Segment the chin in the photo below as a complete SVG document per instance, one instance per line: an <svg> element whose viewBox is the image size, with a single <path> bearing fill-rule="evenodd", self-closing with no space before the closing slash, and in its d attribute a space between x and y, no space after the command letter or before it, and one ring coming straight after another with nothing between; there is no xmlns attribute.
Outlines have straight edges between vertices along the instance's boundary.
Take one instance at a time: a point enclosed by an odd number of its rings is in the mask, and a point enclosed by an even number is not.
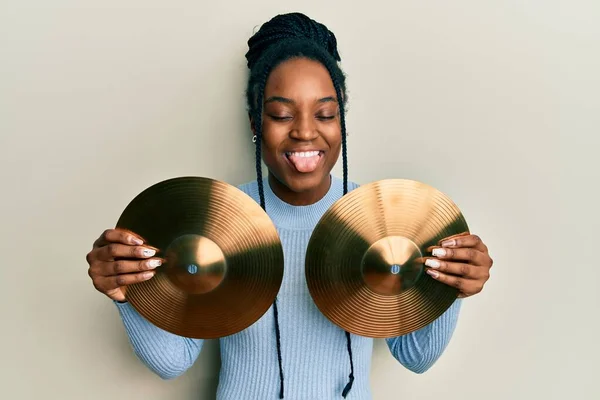
<svg viewBox="0 0 600 400"><path fill-rule="evenodd" d="M316 171L315 172L306 174L285 174L282 179L277 178L277 180L287 187L293 192L300 193L315 190L321 185L325 179L329 179L329 173L325 173Z"/></svg>

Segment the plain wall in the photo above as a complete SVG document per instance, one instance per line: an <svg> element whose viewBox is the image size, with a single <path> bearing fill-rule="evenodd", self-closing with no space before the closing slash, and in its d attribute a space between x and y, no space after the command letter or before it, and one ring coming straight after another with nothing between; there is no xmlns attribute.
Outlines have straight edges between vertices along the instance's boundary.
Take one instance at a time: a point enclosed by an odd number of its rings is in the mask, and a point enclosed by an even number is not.
<svg viewBox="0 0 600 400"><path fill-rule="evenodd" d="M598 297L598 136L600 132L600 4L596 1L326 1L289 2L265 0L231 2L111 0L1 1L0 12L0 242L1 260L0 397L8 399L213 399L218 375L218 347L214 341L204 349L196 365L178 380L161 381L133 355L115 306L94 289L87 274L86 254L101 231L114 225L123 208L138 192L163 179L183 175L206 176L236 184L254 179L253 150L244 101L247 40L261 24L279 12L302 11L328 25L337 36L349 88L348 139L351 179L362 184L385 178L411 178L431 184L448 194L461 207L473 232L483 237L495 262L491 278L482 293L466 300L453 340L437 364L424 375L411 374L398 364L381 341L377 341L371 379L375 399L599 399L597 381L599 348Z"/></svg>

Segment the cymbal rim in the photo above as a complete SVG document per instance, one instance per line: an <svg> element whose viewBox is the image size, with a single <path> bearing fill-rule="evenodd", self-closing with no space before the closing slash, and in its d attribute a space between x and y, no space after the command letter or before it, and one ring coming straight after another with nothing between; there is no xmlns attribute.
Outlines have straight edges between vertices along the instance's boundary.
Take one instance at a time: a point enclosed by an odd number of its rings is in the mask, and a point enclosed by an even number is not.
<svg viewBox="0 0 600 400"><path fill-rule="evenodd" d="M447 310L457 298L458 290L434 279L425 273L420 274L413 287L394 295L384 295L370 288L357 271L365 251L376 241L389 236L397 235L415 239L424 255L425 248L445 237L468 231L468 226L461 212L448 196L428 185L416 181L404 179L385 179L361 186L348 193L332 205L321 218L314 230L309 241L305 265L305 272L309 292L319 310L333 323L351 333L371 338L385 338L398 336L412 332L432 322ZM411 210L428 211L424 206L433 200L433 217L428 219L394 217L389 213ZM423 231L429 231L430 238L425 242L422 237Z"/></svg>

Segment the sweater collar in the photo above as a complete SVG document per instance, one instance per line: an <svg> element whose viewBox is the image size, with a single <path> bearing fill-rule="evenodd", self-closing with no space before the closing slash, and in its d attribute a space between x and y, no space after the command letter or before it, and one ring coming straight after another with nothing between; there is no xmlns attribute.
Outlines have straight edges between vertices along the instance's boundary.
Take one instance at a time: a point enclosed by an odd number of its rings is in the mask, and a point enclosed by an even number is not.
<svg viewBox="0 0 600 400"><path fill-rule="evenodd" d="M343 182L332 175L330 187L324 197L315 203L304 206L295 206L285 202L276 195L272 190L268 181L268 177L263 178L263 186L265 198L265 205L266 211L275 225L278 227L290 229L310 229L314 228L322 216L331 206L336 201L342 197L343 193Z"/></svg>

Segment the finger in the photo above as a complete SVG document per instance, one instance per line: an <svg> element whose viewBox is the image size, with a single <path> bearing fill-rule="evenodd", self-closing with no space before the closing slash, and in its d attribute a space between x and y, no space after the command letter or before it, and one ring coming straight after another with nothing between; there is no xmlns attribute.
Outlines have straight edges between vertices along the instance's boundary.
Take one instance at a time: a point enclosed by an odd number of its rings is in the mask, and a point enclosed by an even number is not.
<svg viewBox="0 0 600 400"><path fill-rule="evenodd" d="M457 234L446 237L438 241L438 242L437 246L435 245L430 246L425 249L429 252L430 252L436 247L442 247L442 243L453 240L457 238L467 236L471 234L468 232L463 232L458 234Z"/></svg>
<svg viewBox="0 0 600 400"><path fill-rule="evenodd" d="M115 229L109 229L105 230L102 234L94 243L93 247L101 247L111 243L117 243L133 245L141 245L145 242L140 236L130 231L123 229L117 228Z"/></svg>
<svg viewBox="0 0 600 400"><path fill-rule="evenodd" d="M134 246L115 243L112 243L98 249L97 252L96 259L103 261L112 261L118 258L141 258L146 259L152 257L156 254L156 249L150 246Z"/></svg>
<svg viewBox="0 0 600 400"><path fill-rule="evenodd" d="M477 265L483 265L485 258L484 254L480 251L473 248L443 248L439 247L432 250L432 255L438 259L447 260L465 261L470 264Z"/></svg>
<svg viewBox="0 0 600 400"><path fill-rule="evenodd" d="M428 269L427 272L432 278L445 284L452 287L456 288L460 292L459 297L465 297L473 295L480 292L483 288L483 284L478 280L468 279L448 274L432 269Z"/></svg>
<svg viewBox="0 0 600 400"><path fill-rule="evenodd" d="M471 234L467 231L468 232L464 232L449 236L440 240L437 244L441 246L443 242L450 240L456 239L457 238L467 236Z"/></svg>
<svg viewBox="0 0 600 400"><path fill-rule="evenodd" d="M467 236L452 238L442 241L440 245L446 248L475 248L481 251L486 251L487 248L479 236L475 235L467 235Z"/></svg>
<svg viewBox="0 0 600 400"><path fill-rule="evenodd" d="M100 278L98 281L98 285L101 287L104 292L116 289L123 286L126 286L146 281L150 279L155 275L156 271L146 271L144 272L135 273L127 274L122 274L114 276Z"/></svg>
<svg viewBox="0 0 600 400"><path fill-rule="evenodd" d="M127 300L122 290L120 288L118 289L114 289L106 291L106 295L110 298L118 302L126 302Z"/></svg>
<svg viewBox="0 0 600 400"><path fill-rule="evenodd" d="M121 260L106 262L101 262L94 265L91 272L94 274L105 277L124 274L153 270L160 266L165 260L158 258L150 258L152 259L138 260Z"/></svg>
<svg viewBox="0 0 600 400"><path fill-rule="evenodd" d="M442 272L465 278L472 279L479 279L482 275L481 271L478 271L483 268L472 265L464 263L451 262L447 261L440 260L433 258L427 258L424 264L428 267L436 270Z"/></svg>

